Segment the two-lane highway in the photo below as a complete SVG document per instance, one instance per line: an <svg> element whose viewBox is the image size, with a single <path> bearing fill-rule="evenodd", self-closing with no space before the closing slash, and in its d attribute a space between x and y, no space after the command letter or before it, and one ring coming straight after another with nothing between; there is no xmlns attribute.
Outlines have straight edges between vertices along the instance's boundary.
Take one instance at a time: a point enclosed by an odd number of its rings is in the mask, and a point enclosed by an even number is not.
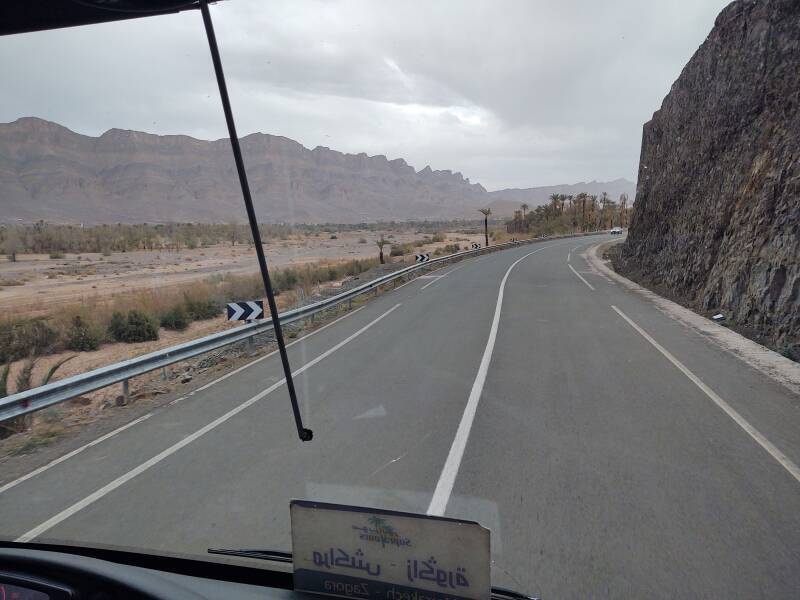
<svg viewBox="0 0 800 600"><path fill-rule="evenodd" d="M290 549L288 500L306 498L478 519L492 530L494 583L545 597L796 597L800 584L800 483L790 469L800 462L799 398L694 332L667 317L641 297L590 271L581 253L595 238L559 240L524 246L456 264L404 285L295 343L289 350L305 417L315 432L315 441L303 445L296 438L277 356L273 355L216 382L66 460L0 492L0 534L11 539L61 540L202 555L209 546ZM786 457L783 464L703 390L698 380Z"/></svg>

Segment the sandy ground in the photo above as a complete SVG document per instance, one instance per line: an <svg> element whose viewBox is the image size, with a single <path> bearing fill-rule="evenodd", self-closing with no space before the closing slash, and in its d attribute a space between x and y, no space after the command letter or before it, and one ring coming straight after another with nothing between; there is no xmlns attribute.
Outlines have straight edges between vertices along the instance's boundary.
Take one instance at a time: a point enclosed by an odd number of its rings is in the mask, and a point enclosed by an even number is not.
<svg viewBox="0 0 800 600"><path fill-rule="evenodd" d="M19 255L17 262L0 259L0 316L44 316L61 306L77 302L96 301L147 288L151 289L205 279L214 274L227 273L242 274L256 272L258 268L254 249L246 244L223 245L173 252L164 250L114 253L109 256L94 253L68 254L62 259L50 259L48 255ZM330 239L330 234L323 233L316 236L294 236L284 241L274 241L264 245L270 267L275 268L307 263L375 257L379 254L374 241L380 236L374 232L337 232L337 239ZM425 237L409 232L392 234L391 242L404 243ZM482 236L453 234L447 238L459 238L464 245L478 240ZM427 252L444 244L433 244L426 247ZM13 281L23 285L7 285ZM366 239L367 243L359 243L359 239Z"/></svg>
<svg viewBox="0 0 800 600"><path fill-rule="evenodd" d="M68 255L63 259L51 259L46 255L20 255L17 262L0 261L0 279L24 281L23 285L6 286L0 290L0 316L36 316L49 314L65 305L113 298L125 293L201 280L213 274L258 272L255 252L245 244L233 247L224 245L177 252L140 251L114 254L107 257L97 254ZM159 340L134 344L120 343L103 344L96 352L62 352L41 357L37 360L33 381L37 383L54 363L69 356L73 357L58 369L54 381L236 326L221 317L192 323L185 331L160 330ZM315 262L374 257L378 254L374 240L379 236L365 232L337 233L338 239L332 240L324 233L321 237L299 238L271 244L266 247L268 262L275 267ZM114 400L119 393L118 385L91 394L92 404L99 405L108 400ZM429 245L423 249L429 251L456 240L464 247L480 236L450 234L445 242ZM290 308L297 300L296 293L286 292L276 298L279 310ZM16 376L25 361L12 362L8 390L14 393ZM390 241L403 243L422 238L422 235L396 233ZM409 261L414 259L407 256L390 259L394 261ZM331 282L325 286L337 287L340 282ZM362 238L369 240L366 244L358 242ZM388 261L389 247L384 251Z"/></svg>

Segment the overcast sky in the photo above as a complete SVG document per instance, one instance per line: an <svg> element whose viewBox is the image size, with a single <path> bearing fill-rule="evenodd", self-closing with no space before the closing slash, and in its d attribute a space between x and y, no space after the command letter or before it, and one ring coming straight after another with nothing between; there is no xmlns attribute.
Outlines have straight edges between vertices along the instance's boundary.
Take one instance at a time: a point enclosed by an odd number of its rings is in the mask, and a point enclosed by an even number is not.
<svg viewBox="0 0 800 600"><path fill-rule="evenodd" d="M309 1L227 0L211 7L240 135L258 131L290 137L310 148L321 145L341 151L403 157L416 168L453 169L491 189L637 177L642 124L652 116L684 65L705 38L727 0L533 1ZM0 122L33 115L58 122L80 133L97 135L112 127L217 139L227 135L199 12L190 11L178 15L0 38Z"/></svg>

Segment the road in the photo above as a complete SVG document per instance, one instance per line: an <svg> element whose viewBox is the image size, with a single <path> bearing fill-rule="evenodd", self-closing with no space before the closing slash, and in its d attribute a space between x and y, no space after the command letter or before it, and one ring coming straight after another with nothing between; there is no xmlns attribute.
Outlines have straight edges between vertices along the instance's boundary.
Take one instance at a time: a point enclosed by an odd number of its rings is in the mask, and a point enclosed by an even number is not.
<svg viewBox="0 0 800 600"><path fill-rule="evenodd" d="M290 346L289 353L305 417L316 436L311 444L297 441L277 355L270 355L57 464L0 492L0 532L9 539L64 540L200 555L209 547L290 549L288 500L305 498L477 519L492 530L493 583L548 598L661 597L796 598L800 589L800 482L792 468L800 463L800 398L656 309L649 301L593 272L580 253L599 238L557 240L478 257L432 273L385 294Z"/></svg>

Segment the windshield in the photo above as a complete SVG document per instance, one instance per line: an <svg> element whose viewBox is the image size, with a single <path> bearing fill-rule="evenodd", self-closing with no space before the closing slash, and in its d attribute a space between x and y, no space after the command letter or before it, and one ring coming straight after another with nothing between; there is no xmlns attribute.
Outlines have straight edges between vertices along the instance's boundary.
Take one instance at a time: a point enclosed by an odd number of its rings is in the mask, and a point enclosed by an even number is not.
<svg viewBox="0 0 800 600"><path fill-rule="evenodd" d="M233 0L210 5L234 121L227 122L200 11L0 37L0 487L0 536L5 540L110 547L222 560L208 548L292 550L288 502L304 499L473 520L491 530L492 584L543 597L791 597L800 586L800 321L797 156L800 12L796 4L761 1L391 3ZM229 137L235 121L245 180ZM254 232L242 194L252 196ZM272 297L258 260L263 249ZM282 326L269 320L273 298Z"/></svg>

